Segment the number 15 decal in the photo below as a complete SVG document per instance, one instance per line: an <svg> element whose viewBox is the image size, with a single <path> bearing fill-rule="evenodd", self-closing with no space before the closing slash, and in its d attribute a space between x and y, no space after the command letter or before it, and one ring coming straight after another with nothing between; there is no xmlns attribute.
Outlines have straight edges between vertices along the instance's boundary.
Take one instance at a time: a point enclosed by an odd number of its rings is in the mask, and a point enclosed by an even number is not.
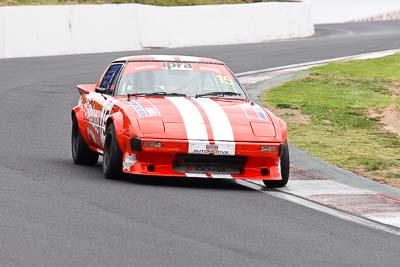
<svg viewBox="0 0 400 267"><path fill-rule="evenodd" d="M226 76L220 75L216 75L216 76L219 80L221 83L229 85L233 85L234 84L232 78Z"/></svg>

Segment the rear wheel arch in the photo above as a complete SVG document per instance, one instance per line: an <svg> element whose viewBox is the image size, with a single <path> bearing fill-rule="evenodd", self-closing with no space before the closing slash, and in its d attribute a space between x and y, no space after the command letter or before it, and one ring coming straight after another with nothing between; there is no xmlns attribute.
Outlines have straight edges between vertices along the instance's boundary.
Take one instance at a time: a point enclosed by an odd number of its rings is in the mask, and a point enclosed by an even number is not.
<svg viewBox="0 0 400 267"><path fill-rule="evenodd" d="M74 121L72 120L77 119L78 114L81 112L81 108L78 106L76 107L74 107L71 111L71 120Z"/></svg>
<svg viewBox="0 0 400 267"><path fill-rule="evenodd" d="M123 115L119 112L112 114L107 120L105 126L105 132L107 132L107 130L110 126L112 123L114 126L118 144L120 149L122 152L126 150L125 149L123 137Z"/></svg>
<svg viewBox="0 0 400 267"><path fill-rule="evenodd" d="M77 106L73 108L71 112L71 120L73 124L75 120L80 130L80 132L86 143L91 143L91 141L87 135L85 128L85 117L83 109L81 106Z"/></svg>
<svg viewBox="0 0 400 267"><path fill-rule="evenodd" d="M95 152L91 150L86 142L83 137L80 126L78 125L78 121L74 112L71 114L72 118L71 141L72 158L75 164L82 165L93 165L97 163L99 155Z"/></svg>

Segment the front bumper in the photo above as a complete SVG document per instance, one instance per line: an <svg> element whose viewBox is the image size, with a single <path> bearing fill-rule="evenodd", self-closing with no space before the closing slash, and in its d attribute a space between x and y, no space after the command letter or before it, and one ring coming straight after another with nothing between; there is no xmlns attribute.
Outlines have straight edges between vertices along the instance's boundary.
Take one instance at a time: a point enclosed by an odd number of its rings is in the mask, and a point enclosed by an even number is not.
<svg viewBox="0 0 400 267"><path fill-rule="evenodd" d="M139 150L138 141L131 142L131 139L127 139L125 143L125 148L123 152L123 172L131 174L141 175L162 176L191 177L206 178L225 178L242 179L265 180L281 180L279 154L281 147L280 143L225 142L191 141L184 140L144 139L139 141L141 145ZM131 145L135 142L135 146Z"/></svg>

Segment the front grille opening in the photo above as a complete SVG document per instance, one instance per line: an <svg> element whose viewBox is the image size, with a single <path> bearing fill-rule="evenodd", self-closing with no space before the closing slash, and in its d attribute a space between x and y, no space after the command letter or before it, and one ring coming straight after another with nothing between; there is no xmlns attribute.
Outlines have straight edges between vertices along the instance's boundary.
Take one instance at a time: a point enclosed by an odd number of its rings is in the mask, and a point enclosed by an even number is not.
<svg viewBox="0 0 400 267"><path fill-rule="evenodd" d="M212 155L186 154L177 154L174 159L173 166L174 171L178 172L191 173L204 173L227 174L241 174L247 161L247 157L239 156Z"/></svg>

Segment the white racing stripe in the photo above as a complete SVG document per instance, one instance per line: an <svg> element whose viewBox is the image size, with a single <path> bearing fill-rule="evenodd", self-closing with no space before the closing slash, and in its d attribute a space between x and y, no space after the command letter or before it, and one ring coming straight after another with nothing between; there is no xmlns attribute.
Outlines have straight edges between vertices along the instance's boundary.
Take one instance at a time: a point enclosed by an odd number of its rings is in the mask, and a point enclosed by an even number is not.
<svg viewBox="0 0 400 267"><path fill-rule="evenodd" d="M187 137L189 144L189 149L188 153L193 153L196 148L197 144L201 143L205 145L209 144L209 139L205 123L201 114L197 107L189 100L183 97L167 97L167 99L171 101L178 110L183 120L185 126ZM202 142L198 141L202 140Z"/></svg>
<svg viewBox="0 0 400 267"><path fill-rule="evenodd" d="M195 178L208 178L206 174L196 173L186 173L184 174L188 177Z"/></svg>
<svg viewBox="0 0 400 267"><path fill-rule="evenodd" d="M202 107L206 114L211 125L213 133L214 140L223 141L234 141L234 137L231 124L228 117L222 107L217 103L213 100L209 98L198 98L194 100Z"/></svg>
<svg viewBox="0 0 400 267"><path fill-rule="evenodd" d="M231 123L227 115L221 106L213 100L209 98L199 98L194 100L200 105L205 112L211 125L213 135L215 142L218 146L221 151L226 151L229 153L226 155L235 155L235 143L229 143L234 141L234 137Z"/></svg>
<svg viewBox="0 0 400 267"><path fill-rule="evenodd" d="M232 175L228 174L215 174L211 173L211 177L215 179L231 179L233 178Z"/></svg>
<svg viewBox="0 0 400 267"><path fill-rule="evenodd" d="M216 179L233 179L232 175L228 174L218 174L212 173L210 174L211 178ZM188 177L195 178L207 178L209 177L205 174L199 173L186 173L184 174Z"/></svg>

